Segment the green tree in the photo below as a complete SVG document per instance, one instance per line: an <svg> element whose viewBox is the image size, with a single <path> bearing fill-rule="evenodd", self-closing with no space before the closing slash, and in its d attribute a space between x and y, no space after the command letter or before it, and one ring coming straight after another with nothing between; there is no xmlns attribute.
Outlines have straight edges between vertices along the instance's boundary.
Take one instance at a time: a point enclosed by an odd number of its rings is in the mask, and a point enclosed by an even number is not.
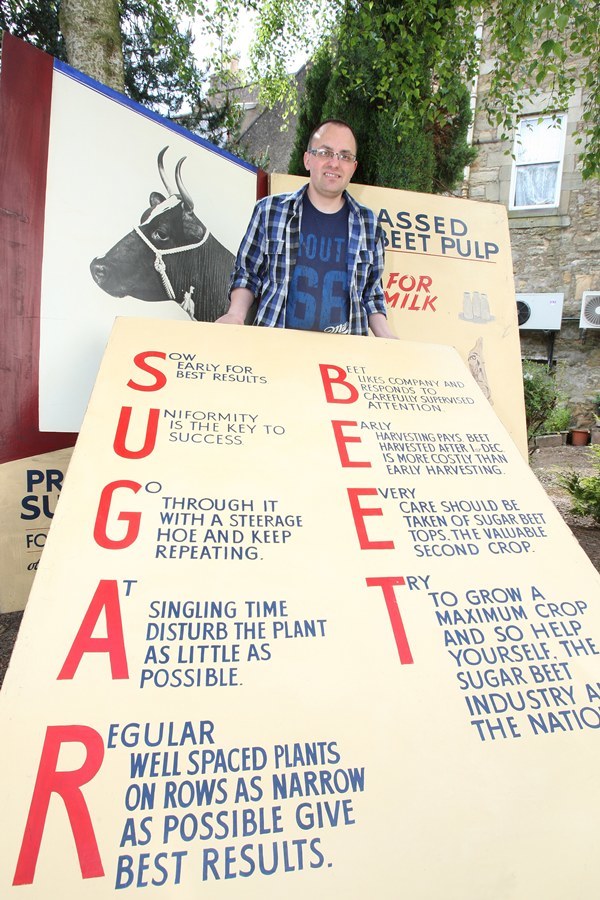
<svg viewBox="0 0 600 900"><path fill-rule="evenodd" d="M305 89L299 109L294 145L289 165L290 174L304 175L303 155L308 145L309 136L316 124L324 118L323 111L330 81L333 62L332 54L328 45L324 44L314 55L308 67L305 83Z"/></svg>
<svg viewBox="0 0 600 900"><path fill-rule="evenodd" d="M196 129L215 143L222 144L235 132L239 119L239 109L231 102L216 104L211 101L208 72L200 69L192 51L193 37L189 26L179 24L194 8L192 0L124 0L91 0L92 5L86 12L79 3L71 5L70 0L0 0L0 28L27 41L102 82L126 94L149 109L178 118L185 127ZM117 32L95 26L112 12L116 16ZM204 22L207 31L218 29L218 23L206 16ZM120 62L114 55L115 43L121 56ZM77 41L73 35L81 33L81 41Z"/></svg>
<svg viewBox="0 0 600 900"><path fill-rule="evenodd" d="M448 115L445 122L434 127L432 131L435 161L435 169L433 175L434 191L438 192L452 190L463 175L465 166L469 165L476 157L477 153L476 149L468 144L467 136L472 119L470 104L470 93L463 83L458 89L457 104L457 112L452 116Z"/></svg>
<svg viewBox="0 0 600 900"><path fill-rule="evenodd" d="M555 378L544 363L525 360L523 364L523 384L528 442L530 453L535 448L535 436L545 432L543 425L555 410L561 398L558 389Z"/></svg>
<svg viewBox="0 0 600 900"><path fill-rule="evenodd" d="M41 3L36 0L0 0L0 29L28 42L59 59L66 60L66 53L63 36L60 31L58 19L58 2L51 2Z"/></svg>
<svg viewBox="0 0 600 900"><path fill-rule="evenodd" d="M293 174L304 174L303 154L311 131L317 122L325 118L339 118L348 122L356 132L359 149L359 164L354 178L361 183L416 190L426 192L451 190L462 176L465 165L473 160L475 153L467 144L466 137L470 116L468 93L460 81L458 87L463 99L456 116L448 115L443 123L432 123L414 118L405 122L397 123L394 109L373 96L372 61L380 37L369 33L354 41L344 39L345 27L352 28L351 22L342 29L342 38L333 45L326 44L321 47L310 65L306 80L306 89L300 104L295 143L289 170ZM361 86L350 89L351 83L359 72L363 73Z"/></svg>
<svg viewBox="0 0 600 900"><path fill-rule="evenodd" d="M478 72L482 45L491 64L486 104L490 119L507 138L524 107L543 90L545 101L544 111L563 110L576 89L583 89L585 105L579 138L584 178L600 173L600 35L597 0L494 0L488 6L474 0L351 0L265 0L260 6L260 15L253 55L253 67L263 86L263 99L271 104L281 99L289 103L293 87L287 71L290 61L301 48L310 52L327 40L340 39L339 59L349 98L368 90L372 103L386 107L402 143L404 131L410 133L412 123L424 128L442 129L448 118L459 117L464 98L464 87ZM368 41L372 48L370 66L353 68L354 51ZM231 16L233 0L221 0Z"/></svg>
<svg viewBox="0 0 600 900"><path fill-rule="evenodd" d="M58 10L59 25L63 36L67 58L72 65L104 84L120 92L124 92L125 85L123 51L118 0L61 0Z"/></svg>

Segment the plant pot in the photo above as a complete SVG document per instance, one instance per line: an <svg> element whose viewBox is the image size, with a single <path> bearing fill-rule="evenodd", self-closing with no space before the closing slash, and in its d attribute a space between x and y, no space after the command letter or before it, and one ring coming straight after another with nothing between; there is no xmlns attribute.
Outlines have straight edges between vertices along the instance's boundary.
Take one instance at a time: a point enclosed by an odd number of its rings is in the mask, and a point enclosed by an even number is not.
<svg viewBox="0 0 600 900"><path fill-rule="evenodd" d="M590 440L590 433L589 429L572 429L571 434L571 442L573 446L584 446L588 444Z"/></svg>

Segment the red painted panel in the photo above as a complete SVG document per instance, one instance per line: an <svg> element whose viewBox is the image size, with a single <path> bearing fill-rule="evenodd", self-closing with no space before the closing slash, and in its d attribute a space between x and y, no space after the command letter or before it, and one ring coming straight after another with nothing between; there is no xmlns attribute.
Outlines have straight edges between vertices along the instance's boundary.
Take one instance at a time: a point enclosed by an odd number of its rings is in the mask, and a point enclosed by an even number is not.
<svg viewBox="0 0 600 900"><path fill-rule="evenodd" d="M267 172L262 169L258 169L257 174L257 200L261 199L269 194L269 177Z"/></svg>
<svg viewBox="0 0 600 900"><path fill-rule="evenodd" d="M5 33L2 44L2 65L0 77L0 307L2 314L0 412L0 463L71 446L75 443L76 434L39 433L38 417L39 337L40 296L45 199L53 65L52 57Z"/></svg>

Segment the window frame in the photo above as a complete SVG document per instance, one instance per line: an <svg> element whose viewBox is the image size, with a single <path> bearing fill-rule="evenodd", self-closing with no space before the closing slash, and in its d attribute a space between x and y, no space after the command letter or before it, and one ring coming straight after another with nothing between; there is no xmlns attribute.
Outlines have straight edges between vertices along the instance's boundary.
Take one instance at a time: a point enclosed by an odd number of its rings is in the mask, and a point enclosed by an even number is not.
<svg viewBox="0 0 600 900"><path fill-rule="evenodd" d="M568 119L566 110L565 112L530 114L524 115L520 118L514 140L513 149L513 156L509 194L509 210L514 212L525 211L554 211L559 208L565 157L565 151ZM558 158L544 159L537 162L524 163L518 164L517 159L517 151L522 128L524 123L533 122L540 125L540 120L546 120L550 122L550 127L555 127L560 129L558 152ZM555 184L554 197L550 203L544 204L516 205L517 174L519 169L536 165L552 164L550 163L558 163Z"/></svg>

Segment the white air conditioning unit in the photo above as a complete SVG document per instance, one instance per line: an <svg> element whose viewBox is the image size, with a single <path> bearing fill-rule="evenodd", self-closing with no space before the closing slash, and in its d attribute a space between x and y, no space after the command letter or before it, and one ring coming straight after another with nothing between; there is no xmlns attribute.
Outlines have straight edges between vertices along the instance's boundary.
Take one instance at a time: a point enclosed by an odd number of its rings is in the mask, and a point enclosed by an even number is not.
<svg viewBox="0 0 600 900"><path fill-rule="evenodd" d="M517 293L516 298L519 330L533 330L556 331L560 330L564 297L564 293Z"/></svg>
<svg viewBox="0 0 600 900"><path fill-rule="evenodd" d="M583 291L579 327L583 329L600 329L600 291Z"/></svg>

